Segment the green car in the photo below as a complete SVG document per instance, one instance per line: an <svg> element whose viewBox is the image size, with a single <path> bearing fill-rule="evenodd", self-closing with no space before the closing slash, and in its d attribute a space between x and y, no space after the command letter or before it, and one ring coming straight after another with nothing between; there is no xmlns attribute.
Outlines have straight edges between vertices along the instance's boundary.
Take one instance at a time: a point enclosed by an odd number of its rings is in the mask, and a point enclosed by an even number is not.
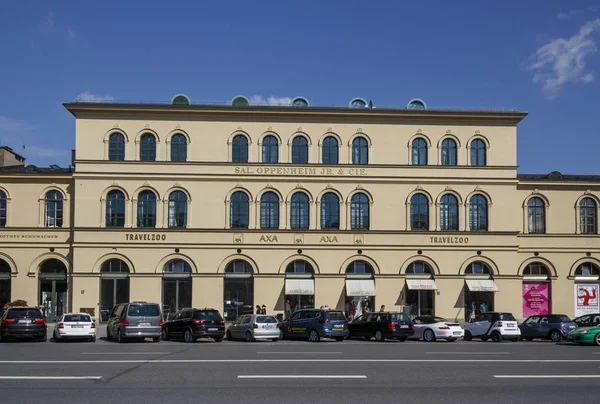
<svg viewBox="0 0 600 404"><path fill-rule="evenodd" d="M573 342L581 344L593 344L600 347L600 324L595 326L578 328L567 335L567 339Z"/></svg>

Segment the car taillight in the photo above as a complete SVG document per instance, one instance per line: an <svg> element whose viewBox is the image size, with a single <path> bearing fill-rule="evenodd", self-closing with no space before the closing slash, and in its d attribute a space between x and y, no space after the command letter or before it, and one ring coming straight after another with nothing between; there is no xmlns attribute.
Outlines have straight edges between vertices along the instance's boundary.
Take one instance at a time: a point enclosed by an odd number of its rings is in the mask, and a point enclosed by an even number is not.
<svg viewBox="0 0 600 404"><path fill-rule="evenodd" d="M123 326L129 326L129 324L128 320L124 320L123 322Z"/></svg>
<svg viewBox="0 0 600 404"><path fill-rule="evenodd" d="M278 322L276 325L277 328L280 328L280 324Z"/></svg>
<svg viewBox="0 0 600 404"><path fill-rule="evenodd" d="M62 323L58 323L58 327L59 329L63 329L64 328L64 324Z"/></svg>
<svg viewBox="0 0 600 404"><path fill-rule="evenodd" d="M226 323L225 322L222 318L219 323L222 325Z"/></svg>
<svg viewBox="0 0 600 404"><path fill-rule="evenodd" d="M202 325L205 323L204 320L193 320L194 325L195 324Z"/></svg>
<svg viewBox="0 0 600 404"><path fill-rule="evenodd" d="M450 330L450 327L446 326L442 327L439 327L440 330Z"/></svg>
<svg viewBox="0 0 600 404"><path fill-rule="evenodd" d="M257 329L258 327L259 326L255 323L253 323L252 326L253 329Z"/></svg>
<svg viewBox="0 0 600 404"><path fill-rule="evenodd" d="M393 330L394 328L395 330L395 323L391 322L389 323L388 324L388 328Z"/></svg>
<svg viewBox="0 0 600 404"><path fill-rule="evenodd" d="M411 328L414 329L414 322L411 322Z"/></svg>
<svg viewBox="0 0 600 404"><path fill-rule="evenodd" d="M46 321L42 318L37 318L39 319L35 319L34 322L34 323L39 324L44 324L45 322Z"/></svg>
<svg viewBox="0 0 600 404"><path fill-rule="evenodd" d="M566 328L565 324L561 324L561 327L564 331Z"/></svg>
<svg viewBox="0 0 600 404"><path fill-rule="evenodd" d="M6 325L7 324L11 324L15 323L15 320L13 319L6 319L2 321L2 326Z"/></svg>
<svg viewBox="0 0 600 404"><path fill-rule="evenodd" d="M96 325L93 321L91 324L91 328L94 329L96 328Z"/></svg>
<svg viewBox="0 0 600 404"><path fill-rule="evenodd" d="M163 320L161 320L163 319L159 320L159 326L162 326L163 324Z"/></svg>
<svg viewBox="0 0 600 404"><path fill-rule="evenodd" d="M498 327L502 327L503 325L503 324L500 320L497 324Z"/></svg>

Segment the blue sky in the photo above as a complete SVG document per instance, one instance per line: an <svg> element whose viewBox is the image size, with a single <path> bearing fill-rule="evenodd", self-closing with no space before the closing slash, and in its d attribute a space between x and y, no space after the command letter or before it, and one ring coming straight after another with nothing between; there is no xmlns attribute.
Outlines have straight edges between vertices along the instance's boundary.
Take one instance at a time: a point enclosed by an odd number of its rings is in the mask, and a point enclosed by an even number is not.
<svg viewBox="0 0 600 404"><path fill-rule="evenodd" d="M600 174L597 155L600 148L600 57L597 50L600 39L600 4L596 1L424 1L420 2L376 1L284 2L280 1L240 2L78 1L6 1L0 8L0 142L22 152L23 142L28 163L42 166L56 163L65 167L70 161L70 149L74 148L74 119L60 104L82 97L120 100L169 101L175 93L187 93L194 102L225 102L239 93L261 99L306 96L315 105L346 105L350 99L358 95L374 101L376 106L404 107L410 98L422 98L432 107L489 107L514 108L531 113L518 127L520 173L546 173L554 170L574 174Z"/></svg>

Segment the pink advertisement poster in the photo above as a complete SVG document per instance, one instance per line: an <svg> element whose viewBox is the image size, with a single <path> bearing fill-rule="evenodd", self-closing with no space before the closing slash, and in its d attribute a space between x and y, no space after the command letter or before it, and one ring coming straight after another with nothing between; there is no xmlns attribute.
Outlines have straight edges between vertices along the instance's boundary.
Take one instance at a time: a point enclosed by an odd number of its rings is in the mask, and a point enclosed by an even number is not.
<svg viewBox="0 0 600 404"><path fill-rule="evenodd" d="M549 314L549 283L523 283L522 287L523 305L523 316L528 317L534 315Z"/></svg>

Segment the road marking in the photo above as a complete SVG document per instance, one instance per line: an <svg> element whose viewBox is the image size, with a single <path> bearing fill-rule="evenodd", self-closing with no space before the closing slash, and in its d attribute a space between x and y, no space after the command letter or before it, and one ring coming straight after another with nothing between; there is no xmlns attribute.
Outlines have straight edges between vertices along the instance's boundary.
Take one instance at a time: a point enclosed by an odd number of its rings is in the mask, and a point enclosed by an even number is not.
<svg viewBox="0 0 600 404"><path fill-rule="evenodd" d="M172 352L83 352L80 354L85 355L143 355L150 354L148 355L157 354L169 354Z"/></svg>
<svg viewBox="0 0 600 404"><path fill-rule="evenodd" d="M444 355L442 354L452 355L456 354L457 355L506 355L510 353L508 352L425 352L425 354L430 354L432 355L437 354Z"/></svg>
<svg viewBox="0 0 600 404"><path fill-rule="evenodd" d="M600 375L494 375L494 378L505 379L564 379L577 379L588 378L586 379L593 378L600 378Z"/></svg>
<svg viewBox="0 0 600 404"><path fill-rule="evenodd" d="M257 354L295 354L299 355L308 354L328 354L326 355L333 354L342 354L342 352L318 352L314 351L316 352L257 352Z"/></svg>
<svg viewBox="0 0 600 404"><path fill-rule="evenodd" d="M97 380L102 379L102 376L0 376L0 380Z"/></svg>
<svg viewBox="0 0 600 404"><path fill-rule="evenodd" d="M236 377L239 379L367 379L367 375L240 375Z"/></svg>
<svg viewBox="0 0 600 404"><path fill-rule="evenodd" d="M31 364L35 365L42 364L144 364L150 363L163 364L200 363L310 363L600 363L600 359L179 359L125 359L123 360L1 360L0 365L5 364Z"/></svg>

